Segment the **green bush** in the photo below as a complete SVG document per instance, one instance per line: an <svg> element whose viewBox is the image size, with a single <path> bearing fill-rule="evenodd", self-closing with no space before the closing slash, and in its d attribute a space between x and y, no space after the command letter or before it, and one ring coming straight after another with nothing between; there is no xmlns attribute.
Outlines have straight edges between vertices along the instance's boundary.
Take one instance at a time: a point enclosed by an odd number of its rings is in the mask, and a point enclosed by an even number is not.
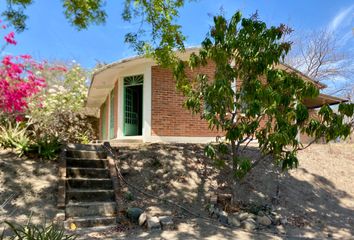
<svg viewBox="0 0 354 240"><path fill-rule="evenodd" d="M36 141L34 145L32 145L32 150L34 150L37 155L42 158L51 160L56 158L57 157L61 147L61 143L59 141L57 137L54 137L46 136L42 138L41 138Z"/></svg>
<svg viewBox="0 0 354 240"><path fill-rule="evenodd" d="M8 122L1 126L0 127L0 146L1 146L6 149L6 148L10 148L15 150L15 152L21 156L25 154L26 152L30 151L31 145L31 141L29 136L28 135L28 129L26 124L22 122L17 122L14 124L10 122L12 121L8 121Z"/></svg>
<svg viewBox="0 0 354 240"><path fill-rule="evenodd" d="M13 233L10 239L15 240L72 240L76 239L76 235L69 235L65 234L65 230L61 227L53 223L47 226L48 225L34 225L29 223L25 225L21 225L12 223L5 221L5 223L9 226ZM1 236L1 239L3 239L3 236Z"/></svg>

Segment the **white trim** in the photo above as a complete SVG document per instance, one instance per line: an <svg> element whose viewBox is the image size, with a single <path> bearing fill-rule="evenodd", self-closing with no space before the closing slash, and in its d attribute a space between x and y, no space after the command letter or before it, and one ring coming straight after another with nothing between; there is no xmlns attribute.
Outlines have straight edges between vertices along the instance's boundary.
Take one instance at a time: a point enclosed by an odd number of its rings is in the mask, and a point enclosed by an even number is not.
<svg viewBox="0 0 354 240"><path fill-rule="evenodd" d="M144 142L157 142L176 143L206 143L215 142L216 138L217 137L195 137L167 136L151 136L148 138L143 138Z"/></svg>
<svg viewBox="0 0 354 240"><path fill-rule="evenodd" d="M143 125L142 134L144 141L150 137L151 137L151 111L152 105L151 107L152 99L152 79L151 68L152 64L147 64L144 74L143 91Z"/></svg>

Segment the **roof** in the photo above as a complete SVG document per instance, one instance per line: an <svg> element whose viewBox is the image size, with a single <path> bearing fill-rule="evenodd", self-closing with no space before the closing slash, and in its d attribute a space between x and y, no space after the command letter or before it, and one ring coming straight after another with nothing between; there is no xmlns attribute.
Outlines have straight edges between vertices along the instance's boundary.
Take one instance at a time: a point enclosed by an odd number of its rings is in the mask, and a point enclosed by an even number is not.
<svg viewBox="0 0 354 240"><path fill-rule="evenodd" d="M126 72L131 75L131 71L136 71L140 70L140 73L145 71L147 66L150 67L157 64L152 58L148 58L143 56L135 56L123 59L104 66L100 68L93 72L91 79L86 106L89 107L99 108L105 101L109 93L114 87L115 83L120 76L124 75L125 71ZM313 83L320 89L326 88L326 85L312 79L308 76L288 65L283 63L281 63L276 66L286 71L293 72L300 75L304 80L309 81ZM321 99L326 99L324 103L336 104L340 102L344 102L347 100L334 97L328 95L320 94ZM201 48L198 47L187 48L185 52L177 53L182 60L187 60L191 53L196 52ZM307 101L311 106L315 106L320 102L315 103L308 100Z"/></svg>
<svg viewBox="0 0 354 240"><path fill-rule="evenodd" d="M324 105L324 104L333 105L345 102L348 102L349 100L336 97L320 93L318 97L314 98L308 98L304 100L304 103L308 108L313 109L318 108Z"/></svg>

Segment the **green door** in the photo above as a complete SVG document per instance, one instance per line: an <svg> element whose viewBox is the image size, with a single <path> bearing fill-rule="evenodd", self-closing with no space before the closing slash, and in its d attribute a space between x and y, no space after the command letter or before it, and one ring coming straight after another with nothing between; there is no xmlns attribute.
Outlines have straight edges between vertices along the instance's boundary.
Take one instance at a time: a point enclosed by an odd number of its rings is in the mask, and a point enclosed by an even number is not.
<svg viewBox="0 0 354 240"><path fill-rule="evenodd" d="M110 96L110 132L109 130L110 139L113 139L114 137L114 120L115 116L114 115L114 90L112 90Z"/></svg>
<svg viewBox="0 0 354 240"><path fill-rule="evenodd" d="M132 76L124 77L124 136L135 136L141 134L141 128L142 120L141 122L142 114L142 93L143 79L143 75L136 75Z"/></svg>
<svg viewBox="0 0 354 240"><path fill-rule="evenodd" d="M138 116L136 112L134 110L134 89L130 88L131 87L126 87L125 90L125 135L128 136L133 136L138 134Z"/></svg>
<svg viewBox="0 0 354 240"><path fill-rule="evenodd" d="M106 129L107 131L106 120L107 106L106 102L103 107L102 120L101 120L102 122L101 123L102 139L105 140L107 139L107 133Z"/></svg>

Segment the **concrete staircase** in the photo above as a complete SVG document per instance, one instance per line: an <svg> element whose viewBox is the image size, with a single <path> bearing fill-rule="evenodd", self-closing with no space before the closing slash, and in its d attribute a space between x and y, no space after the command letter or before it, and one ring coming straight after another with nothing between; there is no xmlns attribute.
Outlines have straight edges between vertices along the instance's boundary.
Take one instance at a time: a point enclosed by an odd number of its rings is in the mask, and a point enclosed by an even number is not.
<svg viewBox="0 0 354 240"><path fill-rule="evenodd" d="M113 226L116 224L117 209L114 190L107 161L107 154L102 150L101 146L95 145L68 145L65 158L66 175L65 180L65 217L64 226L68 229L81 229L94 227Z"/></svg>

